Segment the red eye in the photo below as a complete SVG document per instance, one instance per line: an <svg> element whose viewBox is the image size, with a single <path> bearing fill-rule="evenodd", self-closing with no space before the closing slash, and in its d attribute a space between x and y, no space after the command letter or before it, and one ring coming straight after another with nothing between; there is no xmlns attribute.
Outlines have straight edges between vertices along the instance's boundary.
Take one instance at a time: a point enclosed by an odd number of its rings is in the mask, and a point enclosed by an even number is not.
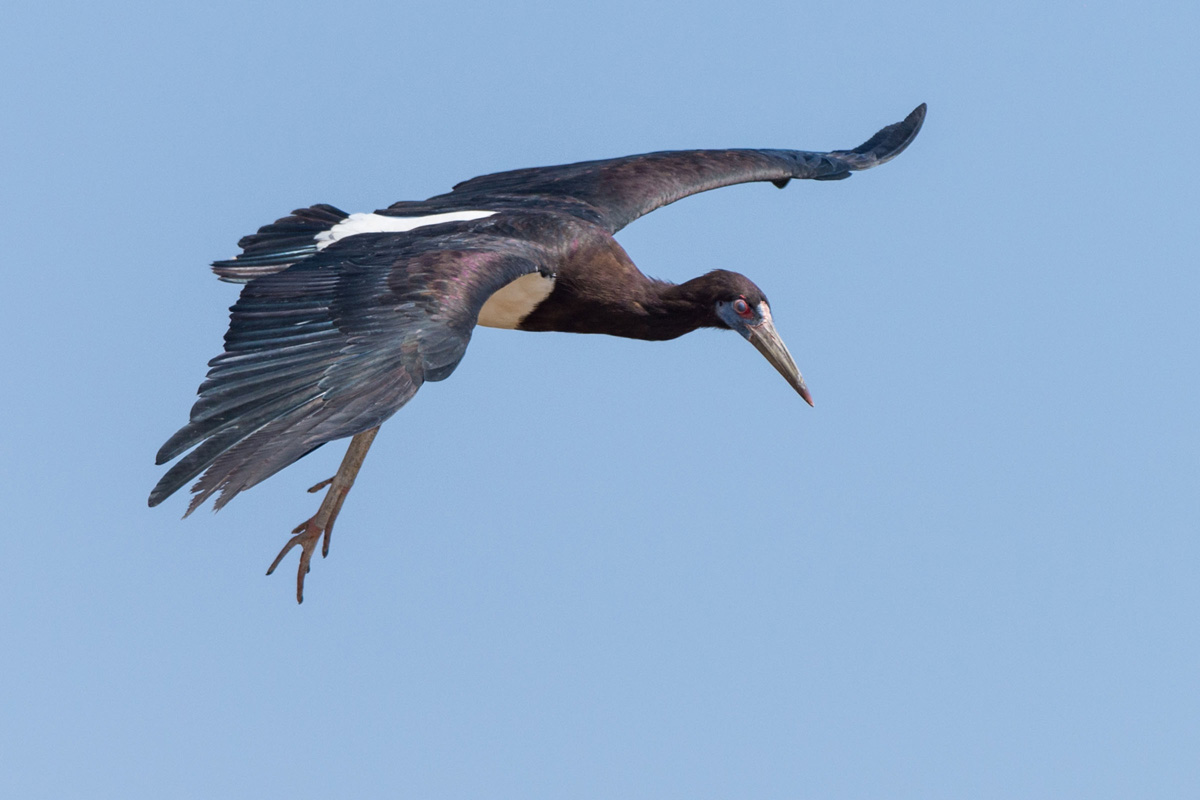
<svg viewBox="0 0 1200 800"><path fill-rule="evenodd" d="M753 315L750 306L744 297L740 297L733 302L732 307L736 314L744 318L749 318Z"/></svg>

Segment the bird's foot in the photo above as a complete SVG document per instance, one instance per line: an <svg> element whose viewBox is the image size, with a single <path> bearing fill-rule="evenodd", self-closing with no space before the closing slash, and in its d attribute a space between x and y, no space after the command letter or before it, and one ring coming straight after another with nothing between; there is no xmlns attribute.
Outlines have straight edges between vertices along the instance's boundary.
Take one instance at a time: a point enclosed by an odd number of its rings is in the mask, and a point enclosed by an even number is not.
<svg viewBox="0 0 1200 800"><path fill-rule="evenodd" d="M271 575L287 554L298 544L301 548L300 562L297 576L297 602L302 603L305 578L311 567L311 559L318 543L323 537L322 557L327 557L334 523L351 488L367 452L378 430L374 428L354 436L338 470L334 476L311 487L308 491L314 493L328 487L326 495L317 513L312 517L294 529L292 538L287 542L267 571L266 575Z"/></svg>
<svg viewBox="0 0 1200 800"><path fill-rule="evenodd" d="M302 604L305 577L311 569L311 561L318 542L323 539L322 558L328 555L333 526L350 487L337 485L334 477L312 487L307 491L314 493L328 486L329 490L326 497L317 513L294 529L292 538L286 543L265 574L271 575L288 553L296 546L301 546L300 560L297 577L297 602Z"/></svg>

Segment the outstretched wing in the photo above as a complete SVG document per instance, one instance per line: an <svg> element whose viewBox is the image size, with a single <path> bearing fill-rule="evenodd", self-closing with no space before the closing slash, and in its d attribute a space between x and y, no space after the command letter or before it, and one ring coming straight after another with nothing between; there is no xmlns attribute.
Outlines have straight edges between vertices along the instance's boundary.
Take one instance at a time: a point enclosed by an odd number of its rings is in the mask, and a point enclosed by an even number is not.
<svg viewBox="0 0 1200 800"><path fill-rule="evenodd" d="M497 200L507 197L569 198L592 206L613 234L643 214L692 194L742 182L771 181L781 188L791 179L836 180L849 177L850 173L884 163L902 152L919 132L927 108L923 103L902 121L884 128L853 150L825 152L761 149L670 151L551 167L523 169L480 176L456 185L451 193L428 199L427 204L456 201L469 206L474 198Z"/></svg>
<svg viewBox="0 0 1200 800"><path fill-rule="evenodd" d="M535 260L500 243L445 241L440 237L399 237L387 234L359 234L288 269L250 281L233 307L224 352L213 360L187 424L162 446L156 461L161 465L192 449L157 483L148 500L153 507L201 473L188 514L219 490L218 509L239 492L262 481L324 443L377 427L407 402L425 381L446 378L462 359L481 306L492 293L518 277L539 270Z"/></svg>

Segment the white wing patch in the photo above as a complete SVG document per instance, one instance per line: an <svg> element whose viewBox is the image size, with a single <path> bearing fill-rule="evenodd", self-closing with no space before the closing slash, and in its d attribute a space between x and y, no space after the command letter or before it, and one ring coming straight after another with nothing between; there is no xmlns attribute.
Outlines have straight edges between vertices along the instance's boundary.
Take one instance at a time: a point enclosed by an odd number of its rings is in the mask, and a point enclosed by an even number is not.
<svg viewBox="0 0 1200 800"><path fill-rule="evenodd" d="M538 273L531 273L516 279L491 295L482 307L478 319L478 325L495 328L516 329L522 320L550 295L555 285L555 278L547 278Z"/></svg>
<svg viewBox="0 0 1200 800"><path fill-rule="evenodd" d="M335 242L347 237L363 233L404 232L425 226L450 222L475 220L491 216L498 212L482 210L469 210L414 217L403 217L383 215L375 213L353 213L329 230L320 232L314 237L317 243L317 251L322 250Z"/></svg>

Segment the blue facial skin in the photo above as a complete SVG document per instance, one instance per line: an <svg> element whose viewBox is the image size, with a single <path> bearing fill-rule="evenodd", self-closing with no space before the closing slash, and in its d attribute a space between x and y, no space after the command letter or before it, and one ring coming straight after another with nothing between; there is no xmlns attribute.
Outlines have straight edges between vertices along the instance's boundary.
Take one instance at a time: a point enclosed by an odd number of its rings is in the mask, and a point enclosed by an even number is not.
<svg viewBox="0 0 1200 800"><path fill-rule="evenodd" d="M716 306L716 312L719 318L730 328L749 340L752 328L762 323L763 319L762 311L765 301L757 307L749 306L752 314L750 318L745 318L739 315L734 309L734 301L719 301Z"/></svg>

